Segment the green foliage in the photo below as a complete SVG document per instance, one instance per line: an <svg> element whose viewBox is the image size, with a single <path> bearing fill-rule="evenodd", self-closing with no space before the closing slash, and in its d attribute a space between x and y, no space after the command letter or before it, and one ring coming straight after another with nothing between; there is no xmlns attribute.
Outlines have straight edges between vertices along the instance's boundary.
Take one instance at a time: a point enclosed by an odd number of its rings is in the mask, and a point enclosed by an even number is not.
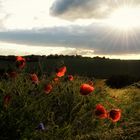
<svg viewBox="0 0 140 140"><path fill-rule="evenodd" d="M88 96L84 96L80 95L79 90L81 84L88 81L90 79L76 76L74 77L74 81L66 81L65 78L61 78L59 84L54 84L52 92L48 95L44 93L43 88L45 84L51 81L52 77L47 77L44 81L40 76L40 81L39 85L34 85L30 80L28 74L22 73L15 79L9 79L7 80L1 79L0 84L0 135L0 139L3 140L15 139L22 140L94 140L92 139L100 140L105 139L103 140L133 139L134 137L135 140L139 138L138 134L139 128L139 114L138 110L140 97L137 90L127 96L130 96L129 100L125 101L124 97L128 95L122 95L119 102L114 99L108 92L108 87L104 86L100 88L97 86L99 81L95 80L94 82L95 84L95 91ZM122 109L122 117L120 121L116 123L112 123L109 119L100 119L95 116L94 112L95 106L99 103L103 104L106 108L108 110L112 109L112 107ZM4 103L3 99L5 95L9 95L12 97L10 102L7 107L4 107ZM46 130L38 130L37 127L41 121L44 125Z"/></svg>

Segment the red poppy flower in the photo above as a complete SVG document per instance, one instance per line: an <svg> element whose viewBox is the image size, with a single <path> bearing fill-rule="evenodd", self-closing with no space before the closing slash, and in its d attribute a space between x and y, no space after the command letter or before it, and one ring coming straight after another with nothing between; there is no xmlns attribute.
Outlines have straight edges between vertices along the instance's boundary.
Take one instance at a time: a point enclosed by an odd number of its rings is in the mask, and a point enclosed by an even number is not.
<svg viewBox="0 0 140 140"><path fill-rule="evenodd" d="M80 88L80 91L81 95L87 95L93 91L94 89L94 87L88 84L82 84Z"/></svg>
<svg viewBox="0 0 140 140"><path fill-rule="evenodd" d="M33 83L38 84L39 82L37 75L34 73L35 74L31 74L30 76Z"/></svg>
<svg viewBox="0 0 140 140"><path fill-rule="evenodd" d="M12 78L16 78L17 77L17 73L13 71L14 72L9 72L9 76Z"/></svg>
<svg viewBox="0 0 140 140"><path fill-rule="evenodd" d="M25 58L21 57L22 56L17 56L16 59L16 63L17 67L22 69L23 67L24 69L25 63Z"/></svg>
<svg viewBox="0 0 140 140"><path fill-rule="evenodd" d="M108 113L108 117L114 122L116 122L120 120L121 116L121 110L119 109L113 109Z"/></svg>
<svg viewBox="0 0 140 140"><path fill-rule="evenodd" d="M105 108L103 108L105 107L100 104L99 104L97 105L96 106L95 115L98 117L102 119L107 118L107 112Z"/></svg>
<svg viewBox="0 0 140 140"><path fill-rule="evenodd" d="M61 77L65 75L66 71L66 66L62 67L58 69L57 68L56 75L59 77Z"/></svg>
<svg viewBox="0 0 140 140"><path fill-rule="evenodd" d="M59 79L60 78L56 77L52 80L56 83L58 83Z"/></svg>
<svg viewBox="0 0 140 140"><path fill-rule="evenodd" d="M52 91L52 85L51 84L47 84L44 89L45 93L48 94Z"/></svg>
<svg viewBox="0 0 140 140"><path fill-rule="evenodd" d="M4 107L7 107L11 100L11 96L9 95L5 95L4 98Z"/></svg>
<svg viewBox="0 0 140 140"><path fill-rule="evenodd" d="M69 81L73 81L74 79L75 78L71 75L68 75L68 79Z"/></svg>

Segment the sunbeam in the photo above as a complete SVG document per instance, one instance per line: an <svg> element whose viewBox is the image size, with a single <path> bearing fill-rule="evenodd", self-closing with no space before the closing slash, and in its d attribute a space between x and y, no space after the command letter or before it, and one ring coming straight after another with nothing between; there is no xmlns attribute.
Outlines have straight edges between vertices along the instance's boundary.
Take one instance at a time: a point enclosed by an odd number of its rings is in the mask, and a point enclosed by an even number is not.
<svg viewBox="0 0 140 140"><path fill-rule="evenodd" d="M129 5L124 5L116 9L106 21L108 24L114 28L119 31L123 31L124 33L124 31L128 32L129 30L131 31L132 29L140 27L140 8L136 7L132 7Z"/></svg>

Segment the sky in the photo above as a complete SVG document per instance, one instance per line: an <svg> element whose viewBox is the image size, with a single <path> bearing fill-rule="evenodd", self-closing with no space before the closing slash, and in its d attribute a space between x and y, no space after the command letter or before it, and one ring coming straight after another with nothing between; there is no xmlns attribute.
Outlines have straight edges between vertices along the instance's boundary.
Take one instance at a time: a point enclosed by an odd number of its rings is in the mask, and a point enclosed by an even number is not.
<svg viewBox="0 0 140 140"><path fill-rule="evenodd" d="M76 55L76 54L84 56L93 57L97 56L120 59L140 59L140 0L0 0L0 55L31 55L29 54L40 55L58 54L69 55Z"/></svg>

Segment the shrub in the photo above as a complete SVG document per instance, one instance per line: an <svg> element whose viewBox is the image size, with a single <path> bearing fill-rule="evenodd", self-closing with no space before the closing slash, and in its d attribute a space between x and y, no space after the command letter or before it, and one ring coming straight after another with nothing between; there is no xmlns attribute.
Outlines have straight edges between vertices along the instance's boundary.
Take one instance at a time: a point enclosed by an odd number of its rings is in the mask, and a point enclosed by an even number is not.
<svg viewBox="0 0 140 140"><path fill-rule="evenodd" d="M113 75L106 80L106 84L112 88L122 88L129 85L133 84L133 83L138 81L139 79L135 77L127 75Z"/></svg>

